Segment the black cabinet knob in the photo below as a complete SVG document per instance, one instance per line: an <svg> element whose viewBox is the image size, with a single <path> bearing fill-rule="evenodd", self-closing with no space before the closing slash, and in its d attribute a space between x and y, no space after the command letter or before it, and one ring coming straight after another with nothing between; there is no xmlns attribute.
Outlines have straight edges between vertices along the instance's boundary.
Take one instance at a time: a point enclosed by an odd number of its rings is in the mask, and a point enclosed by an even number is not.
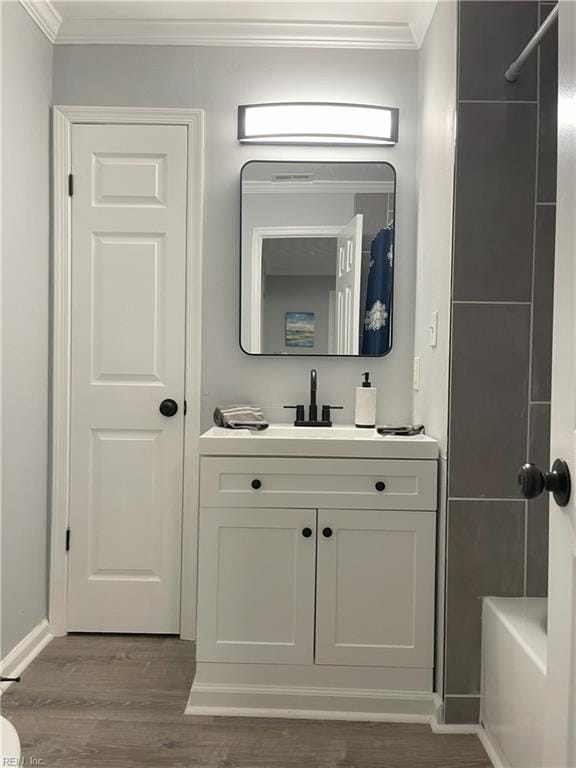
<svg viewBox="0 0 576 768"><path fill-rule="evenodd" d="M375 484L375 489L379 492L381 492L385 490L386 486L384 482L382 481L377 481Z"/></svg>
<svg viewBox="0 0 576 768"><path fill-rule="evenodd" d="M562 507L568 504L571 492L571 479L568 464L562 459L555 459L551 471L543 473L537 465L529 463L522 466L518 475L518 481L522 495L528 499L533 499L539 496L545 491L552 493L557 504Z"/></svg>
<svg viewBox="0 0 576 768"><path fill-rule="evenodd" d="M324 527L322 533L325 538L329 538L332 536L333 532L331 528L329 527Z"/></svg>
<svg viewBox="0 0 576 768"><path fill-rule="evenodd" d="M162 415L166 417L173 417L177 413L178 409L178 405L176 401L170 398L165 399L160 403L159 410Z"/></svg>
<svg viewBox="0 0 576 768"><path fill-rule="evenodd" d="M302 535L306 538L310 538L312 535L312 529L308 527L305 527L302 531Z"/></svg>
<svg viewBox="0 0 576 768"><path fill-rule="evenodd" d="M261 480L257 479L253 479L251 483L251 487L256 490L260 489L262 485L262 484Z"/></svg>

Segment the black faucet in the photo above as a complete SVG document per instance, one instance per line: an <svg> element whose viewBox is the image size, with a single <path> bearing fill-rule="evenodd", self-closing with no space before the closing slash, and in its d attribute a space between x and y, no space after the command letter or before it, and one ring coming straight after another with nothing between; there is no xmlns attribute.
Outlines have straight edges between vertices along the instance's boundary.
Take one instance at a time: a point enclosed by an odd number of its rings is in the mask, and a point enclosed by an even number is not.
<svg viewBox="0 0 576 768"><path fill-rule="evenodd" d="M309 417L309 422L315 422L318 420L317 405L317 373L316 369L311 369L310 378L310 394Z"/></svg>
<svg viewBox="0 0 576 768"><path fill-rule="evenodd" d="M323 427L332 427L331 414L331 410L336 409L342 409L342 406L322 405L322 416L320 420L318 418L317 393L317 373L316 369L312 369L310 375L310 393L309 416L308 420L305 419L305 409L304 405L284 406L284 408L296 410L296 418L294 422L294 426Z"/></svg>

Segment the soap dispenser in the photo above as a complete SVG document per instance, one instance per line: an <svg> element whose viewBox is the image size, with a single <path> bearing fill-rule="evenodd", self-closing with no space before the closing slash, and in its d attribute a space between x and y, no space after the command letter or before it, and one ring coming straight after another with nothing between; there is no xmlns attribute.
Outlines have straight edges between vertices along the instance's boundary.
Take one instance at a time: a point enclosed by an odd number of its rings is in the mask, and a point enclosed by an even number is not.
<svg viewBox="0 0 576 768"><path fill-rule="evenodd" d="M376 406L377 390L373 388L370 379L370 372L363 372L364 381L361 386L356 388L355 421L355 426L362 428L375 428L376 424Z"/></svg>

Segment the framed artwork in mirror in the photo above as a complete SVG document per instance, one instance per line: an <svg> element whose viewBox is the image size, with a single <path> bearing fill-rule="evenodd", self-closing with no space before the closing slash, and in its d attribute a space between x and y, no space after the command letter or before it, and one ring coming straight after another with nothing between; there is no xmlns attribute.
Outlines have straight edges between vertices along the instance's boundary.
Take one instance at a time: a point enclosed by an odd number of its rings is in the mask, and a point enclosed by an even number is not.
<svg viewBox="0 0 576 768"><path fill-rule="evenodd" d="M315 312L286 312L285 319L285 347L297 347L314 348L315 316Z"/></svg>

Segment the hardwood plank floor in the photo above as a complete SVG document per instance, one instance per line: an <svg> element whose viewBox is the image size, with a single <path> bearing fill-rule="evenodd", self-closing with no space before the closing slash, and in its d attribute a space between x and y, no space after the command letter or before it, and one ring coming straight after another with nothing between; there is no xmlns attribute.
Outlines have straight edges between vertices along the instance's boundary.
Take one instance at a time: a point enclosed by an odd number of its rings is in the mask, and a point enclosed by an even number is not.
<svg viewBox="0 0 576 768"><path fill-rule="evenodd" d="M21 683L12 685L0 700L3 715L15 725L22 741L24 758L41 760L43 768L487 768L492 766L476 736L434 734L424 725L269 719L190 717L183 714L194 672L194 645L175 638L129 636L71 635L54 639L23 674Z"/></svg>

